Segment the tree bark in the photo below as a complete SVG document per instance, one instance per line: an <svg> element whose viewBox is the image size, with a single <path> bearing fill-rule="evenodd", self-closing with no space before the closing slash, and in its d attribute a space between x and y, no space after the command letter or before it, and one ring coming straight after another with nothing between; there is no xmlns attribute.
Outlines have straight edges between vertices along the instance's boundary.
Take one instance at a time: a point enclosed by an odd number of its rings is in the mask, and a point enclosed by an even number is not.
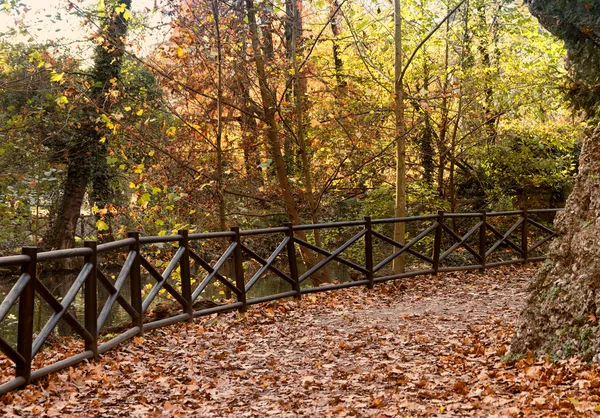
<svg viewBox="0 0 600 418"><path fill-rule="evenodd" d="M343 62L339 45L337 39L340 33L340 28L341 24L338 11L340 6L338 0L330 0L331 19L330 17L332 34L332 51L336 81L338 90L343 93L347 84L344 78L343 71Z"/></svg>
<svg viewBox="0 0 600 418"><path fill-rule="evenodd" d="M396 185L395 212L394 216L398 218L406 216L406 124L404 113L404 102L405 102L402 78L401 76L403 67L402 34L402 20L401 15L400 0L394 0L394 43L395 47L394 62L395 73L394 78L395 106L394 104L396 146ZM399 222L394 224L394 240L401 244L405 243L405 222ZM402 273L405 269L405 258L403 254L393 260L393 269L394 273Z"/></svg>
<svg viewBox="0 0 600 418"><path fill-rule="evenodd" d="M265 63L261 52L255 13L255 8L253 0L246 0L248 19L255 64L257 72L264 115L264 119L267 126L267 141L270 153L273 161L285 208L291 223L297 225L301 223L301 218L297 207L297 203L292 192L285 163L281 150L281 144L278 126L275 116L277 103L273 92L269 87L265 69ZM309 267L315 264L313 255L305 248L301 247L302 258ZM315 277L312 278L313 284L318 285L323 281L322 274L318 272ZM306 240L306 235L303 230L296 233L302 240Z"/></svg>
<svg viewBox="0 0 600 418"><path fill-rule="evenodd" d="M100 206L106 205L112 195L110 191L110 175L106 160L108 153L108 141L101 142L102 133L94 122L100 112L105 111L110 105L110 100L106 99L105 94L112 84L112 80L118 77L121 69L125 35L127 31L127 22L123 17L125 10L131 9L131 0L124 0L125 8L121 13L114 12L100 32L107 41L96 47L90 92L90 103L87 110L87 117L83 118L80 137L74 139L74 143L68 150L67 176L62 186L63 190L58 206L57 215L44 241L45 247L58 248L72 248L75 244L74 236L77 222L88 186L91 182L92 188L91 200Z"/></svg>
<svg viewBox="0 0 600 418"><path fill-rule="evenodd" d="M600 316L600 245L598 239L600 233L600 130L597 121L589 120L595 128L589 131L581 152L579 171L572 193L567 202L565 211L557 215L555 223L559 236L552 244L549 257L531 284L527 301L521 315L511 346L512 353L522 353L528 350L537 350L551 353L558 357L577 355L600 361L600 326L598 320ZM529 0L528 4L531 11L547 29L564 40L568 50L572 74L576 83L580 84L586 111L590 117L596 113L600 100L591 100L600 90L597 84L600 61L600 45L597 41L600 35L600 10L596 7L586 8L585 4L558 0Z"/></svg>
<svg viewBox="0 0 600 418"><path fill-rule="evenodd" d="M224 172L223 146L222 142L223 136L222 110L223 88L222 48L221 43L220 13L219 6L219 0L212 0L212 11L214 24L217 53L217 123L215 135L216 167L217 192L219 227L220 231L225 231L227 227L226 210L226 205L224 197Z"/></svg>
<svg viewBox="0 0 600 418"><path fill-rule="evenodd" d="M511 352L520 353L530 350L539 350L552 353L559 357L566 357L576 354L589 358L600 359L600 327L597 318L600 318L600 246L598 240L600 233L600 178L597 173L600 172L600 127L585 140L580 157L580 170L572 193L567 202L566 210L557 215L555 225L560 237L552 243L549 260L545 262L530 286L528 299L520 317L518 326L511 347Z"/></svg>
<svg viewBox="0 0 600 418"><path fill-rule="evenodd" d="M89 180L89 167L87 167L87 158L71 158L68 165L66 178L63 185L63 193L61 197L59 206L52 226L44 240L45 246L52 248L73 248L75 244L75 235L77 223L80 216L80 212ZM72 266L62 266L68 268Z"/></svg>

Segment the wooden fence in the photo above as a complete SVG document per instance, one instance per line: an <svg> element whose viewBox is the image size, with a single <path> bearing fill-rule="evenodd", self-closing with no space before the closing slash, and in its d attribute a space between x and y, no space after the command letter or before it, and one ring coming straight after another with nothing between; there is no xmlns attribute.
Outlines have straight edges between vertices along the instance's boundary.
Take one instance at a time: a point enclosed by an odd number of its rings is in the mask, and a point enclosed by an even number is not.
<svg viewBox="0 0 600 418"><path fill-rule="evenodd" d="M303 294L360 286L371 288L377 283L414 276L461 270L482 270L495 266L544 260L545 256L539 254L540 247L557 235L547 223L560 208L487 213L443 213L413 217L356 221L306 225L287 224L283 227L242 231L237 226L226 232L206 233L190 233L182 229L177 235L140 237L138 232L129 233L128 238L103 244L87 240L81 248L41 252L35 247L24 247L21 255L0 257L0 267L20 267L20 276L0 305L0 322L6 318L14 304L18 306L16 347L0 337L0 350L15 366L15 377L0 386L1 395L40 378L88 359L98 359L99 355L145 331L206 315L233 310L246 311L246 306L291 297L300 299ZM61 319L85 342L83 352L32 371L32 360L38 354ZM51 260L62 260L80 258L82 267L69 290L58 299L37 275L40 265ZM306 287L308 279L334 260L356 272L353 280L315 287ZM299 237L299 231L313 231L318 229L339 231L350 229L359 230L333 250L321 248ZM236 300L227 304L199 310L194 309L195 302L210 283L215 281L229 290ZM161 290L167 292L180 306L179 313L167 318L145 322L145 317L151 305ZM132 320L128 329L100 344L99 337L115 304L120 305ZM145 246L168 242L176 248L174 255L161 274L144 254ZM249 291L269 273L288 283L291 291L248 299ZM228 246L212 265L193 248L193 243L217 238L228 240ZM279 244L268 257L262 257L245 242L252 236L280 236ZM34 299L36 295L52 308L53 313L38 333L34 332ZM399 222L420 226L404 245L385 235ZM393 260L403 254L420 262L414 270L394 275L389 268ZM118 275L110 276L101 270L99 260L103 257L117 258L118 253L123 261ZM317 262L301 274L298 252L301 246L318 254ZM71 306L79 292L83 292L84 308L83 323L72 313ZM361 244L361 264L342 255L349 248ZM459 259L473 261L464 265L448 265L449 256L458 251L466 255ZM156 281L147 293L142 290L142 268ZM374 250L376 242L395 248L378 261L373 257L382 253ZM250 278L244 270L244 260L255 260L260 266ZM220 272L229 259L233 266L231 279ZM100 285L109 295L102 307L98 296ZM281 254L287 259L287 268L278 267L275 261ZM192 278L191 265L202 272ZM130 297L122 296L127 283ZM501 254L500 260L493 261L493 254ZM174 271L178 271L177 284L172 277ZM457 222L472 223L457 227Z"/></svg>

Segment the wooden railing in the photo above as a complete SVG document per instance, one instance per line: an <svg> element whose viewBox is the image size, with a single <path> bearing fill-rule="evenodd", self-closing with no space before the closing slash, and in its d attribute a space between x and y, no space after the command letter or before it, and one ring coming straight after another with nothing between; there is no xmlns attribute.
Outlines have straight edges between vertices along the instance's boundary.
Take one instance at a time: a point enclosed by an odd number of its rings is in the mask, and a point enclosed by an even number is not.
<svg viewBox="0 0 600 418"><path fill-rule="evenodd" d="M233 310L246 311L249 305L290 297L300 299L303 294L360 286L373 288L374 284L407 277L463 270L483 270L490 267L543 260L545 256L539 254L539 249L557 234L540 220L562 209L539 209L489 213L443 213L413 217L356 221L306 225L287 224L283 227L242 231L236 227L227 232L207 233L189 233L185 230L178 231L178 235L140 237L137 232L131 232L126 239L103 244L86 240L82 248L41 252L35 247L24 247L21 255L0 257L0 267L20 267L20 276L0 305L0 322L6 318L14 304L18 304L16 347L0 337L0 350L15 367L15 377L0 386L0 395L25 385L34 380L89 359L94 359L123 342L145 331L206 315ZM84 342L83 351L66 359L32 370L32 362L62 319ZM83 265L68 291L58 299L37 275L40 266L47 261L80 258ZM354 229L358 231L333 250L327 250L300 238L298 232L318 229L341 230ZM335 261L354 271L354 280L313 287L303 285L320 270ZM208 285L216 281L236 299L228 304L197 310L193 306ZM130 327L100 344L99 337L115 304L119 304L131 319ZM164 319L145 321L152 303L161 291L167 292L180 307L178 313ZM145 246L168 243L177 249L162 274L143 253ZM290 291L248 299L251 289L268 274L278 277L289 285ZM191 244L217 238L228 240L228 246L212 265ZM274 251L265 259L246 242L255 236L282 237ZM34 332L34 300L36 295L51 307L53 313L38 333ZM386 236L398 222L420 226L412 231L414 236L403 245ZM395 275L390 269L392 261L403 254L417 261L416 268ZM100 258L118 259L117 253L123 261L119 273L111 276L102 271ZM319 255L301 274L298 256L300 246ZM83 324L70 309L79 293L83 293ZM353 261L342 253L360 243L363 248L359 251L361 262ZM144 293L142 283L142 269L156 281L150 290ZM243 261L253 260L261 266L248 278ZM471 260L468 264L451 265L448 261L451 254L464 253L459 260ZM108 297L101 308L98 294L101 285ZM231 279L220 272L229 260ZM287 269L275 263L279 255L286 259ZM376 244L389 246L387 252L375 250ZM192 279L191 265L202 272ZM179 267L177 284L171 277ZM130 297L124 297L126 283ZM384 258L376 262L377 255Z"/></svg>

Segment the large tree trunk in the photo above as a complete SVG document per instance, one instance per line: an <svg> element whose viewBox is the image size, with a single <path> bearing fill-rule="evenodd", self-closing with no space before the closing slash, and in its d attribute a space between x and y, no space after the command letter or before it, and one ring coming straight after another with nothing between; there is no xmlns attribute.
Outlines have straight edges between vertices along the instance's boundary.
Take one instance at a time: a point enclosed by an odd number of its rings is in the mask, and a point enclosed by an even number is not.
<svg viewBox="0 0 600 418"><path fill-rule="evenodd" d="M578 354L588 359L600 360L600 291L600 202L600 129L595 121L596 128L585 140L581 154L579 172L573 191L567 202L566 210L558 215L555 224L560 236L552 245L549 259L543 266L530 286L530 293L520 319L511 347L512 353L521 353L527 350L536 350L552 353L560 358ZM598 83L600 64L600 10L597 6L587 7L584 3L568 2L561 0L528 0L529 7L532 12L549 31L565 40L575 84L579 86L579 97L574 97L592 118L597 112L600 94Z"/></svg>
<svg viewBox="0 0 600 418"><path fill-rule="evenodd" d="M80 210L84 199L89 178L89 168L86 163L86 158L74 158L69 161L66 178L63 187L63 193L52 226L44 240L45 247L52 248L73 248L75 244L75 231L80 214Z"/></svg>
<svg viewBox="0 0 600 418"><path fill-rule="evenodd" d="M62 186L63 190L58 207L58 211L51 228L44 240L45 247L56 248L72 248L75 243L74 235L81 208L88 185L92 185L91 200L100 207L107 206L113 196L110 190L110 172L106 161L108 154L108 141L102 139L104 132L99 129L95 120L100 113L109 113L110 103L106 96L114 81L120 73L124 49L125 36L127 31L127 22L123 13L131 8L131 0L122 0L125 7L122 11L111 14L98 34L106 38L105 43L97 46L95 53L90 92L90 102L86 110L88 116L81 119L80 135L69 149L67 176Z"/></svg>
<svg viewBox="0 0 600 418"><path fill-rule="evenodd" d="M600 195L600 141L600 127L585 141L580 158L580 169L573 192L567 202L566 210L557 215L555 225L561 237L552 243L549 260L542 266L530 287L530 294L520 318L518 326L511 348L513 352L520 353L530 350L539 350L552 353L560 357L578 354L588 357L600 356L600 277Z"/></svg>

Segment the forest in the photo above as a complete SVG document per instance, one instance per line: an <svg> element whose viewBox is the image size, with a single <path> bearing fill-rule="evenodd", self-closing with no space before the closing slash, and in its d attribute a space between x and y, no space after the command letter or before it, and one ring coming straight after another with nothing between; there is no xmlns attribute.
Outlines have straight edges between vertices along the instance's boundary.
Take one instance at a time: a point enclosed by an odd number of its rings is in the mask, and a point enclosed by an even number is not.
<svg viewBox="0 0 600 418"><path fill-rule="evenodd" d="M561 41L546 31L519 1L466 0L455 4L430 0L402 2L400 13L394 13L394 4L374 1L256 2L215 0L170 2L162 5L112 1L93 3L65 2L43 18L24 3L5 3L3 17L8 24L0 44L1 69L0 216L0 254L10 255L26 244L48 249L71 248L86 239L115 240L131 229L147 235L165 235L183 228L199 231L220 231L235 225L247 228L358 219L365 215L380 218L428 213L441 209L448 212L562 207L572 187L584 124L584 117L564 100L575 87L565 67L565 50ZM40 34L39 28L61 24L61 19L80 26L77 39L63 36L64 29Z"/></svg>
<svg viewBox="0 0 600 418"><path fill-rule="evenodd" d="M0 414L11 416L374 416L596 416L600 409L600 159L600 8L596 2L575 0L51 0L7 0L0 4Z"/></svg>

